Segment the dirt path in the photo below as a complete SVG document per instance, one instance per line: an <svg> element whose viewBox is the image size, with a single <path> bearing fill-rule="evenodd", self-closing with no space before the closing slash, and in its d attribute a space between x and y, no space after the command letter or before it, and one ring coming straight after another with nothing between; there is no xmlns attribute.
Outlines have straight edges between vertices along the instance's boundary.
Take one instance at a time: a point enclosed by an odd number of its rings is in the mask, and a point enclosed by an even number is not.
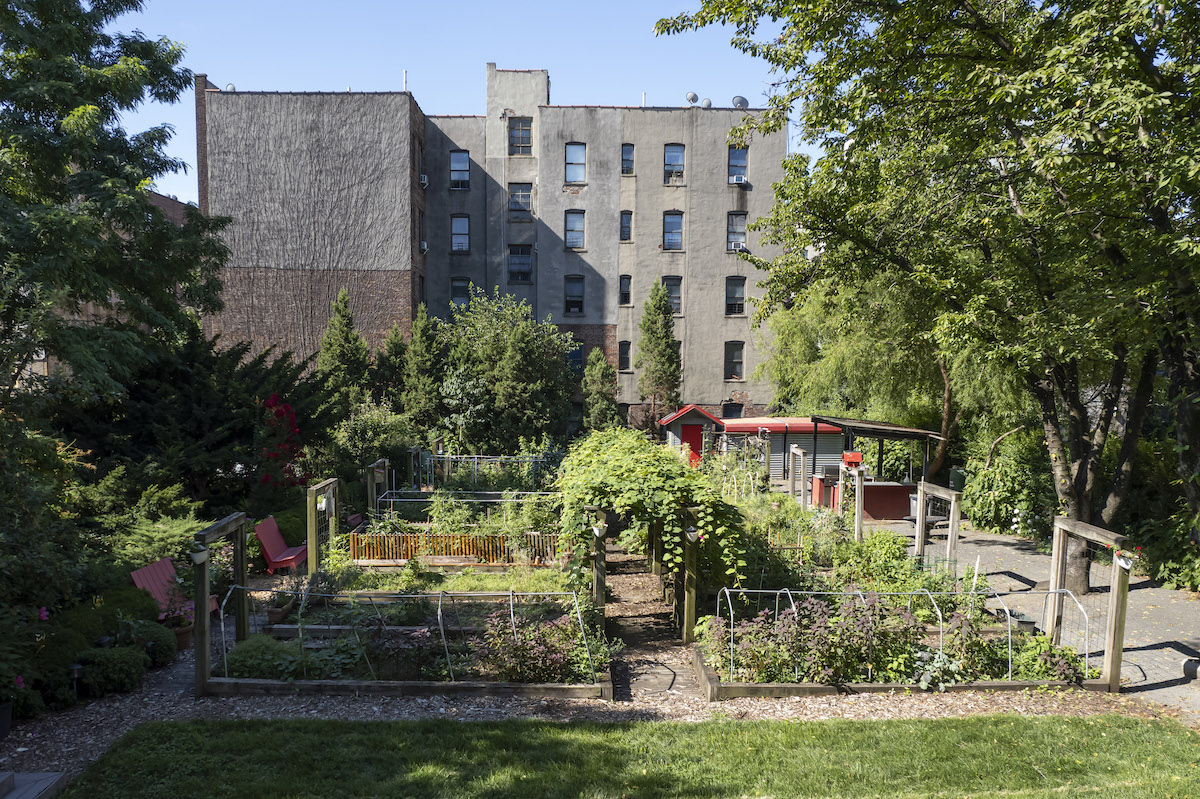
<svg viewBox="0 0 1200 799"><path fill-rule="evenodd" d="M605 610L609 633L625 642L625 647L615 658L612 667L615 697L619 701L658 699L669 703L672 697L699 697L699 688L687 649L681 644L673 625L670 606L663 601L660 580L648 571L644 557L628 554L611 546L607 556L607 583L609 595Z"/></svg>

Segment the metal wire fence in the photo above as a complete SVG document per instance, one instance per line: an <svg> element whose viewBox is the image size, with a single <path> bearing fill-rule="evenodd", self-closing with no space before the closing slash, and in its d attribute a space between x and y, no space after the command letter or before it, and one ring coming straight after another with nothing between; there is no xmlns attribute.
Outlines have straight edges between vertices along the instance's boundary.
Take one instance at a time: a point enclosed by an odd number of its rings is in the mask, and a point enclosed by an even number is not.
<svg viewBox="0 0 1200 799"><path fill-rule="evenodd" d="M1093 675L1103 648L1103 628L1071 591L929 591L893 592L723 588L717 595L714 618L727 642L719 659L728 676L753 674L756 663L773 661L777 671L780 651L765 653L763 642L776 638L798 682L805 664L820 659L822 654L788 648L788 642L803 639L806 633L796 633L796 625L829 626L844 622L863 638L858 681L872 682L876 676L877 650L887 649L889 657L902 659L888 635L905 624L889 626L885 618L901 609L920 626L916 648L919 663L914 662L913 683L935 653L955 655L943 661L966 674L970 671L961 661L973 658L988 660L994 673L976 677L1012 681L1016 672L1030 668L1050 674L1059 664L1080 679ZM1042 639L1030 642L1039 633L1038 622L1053 593L1063 595L1062 645L1070 650L1051 650ZM853 649L854 643L841 639L841 644ZM861 610L861 618L849 619Z"/></svg>
<svg viewBox="0 0 1200 799"><path fill-rule="evenodd" d="M219 605L220 623L214 626L214 676L289 679L349 678L375 680L546 682L598 683L598 673L607 668L608 645L576 592L536 592L343 593L318 590L310 583L302 587L246 589L251 597L249 638L236 645L229 625L225 623L228 602L240 586L232 586Z"/></svg>

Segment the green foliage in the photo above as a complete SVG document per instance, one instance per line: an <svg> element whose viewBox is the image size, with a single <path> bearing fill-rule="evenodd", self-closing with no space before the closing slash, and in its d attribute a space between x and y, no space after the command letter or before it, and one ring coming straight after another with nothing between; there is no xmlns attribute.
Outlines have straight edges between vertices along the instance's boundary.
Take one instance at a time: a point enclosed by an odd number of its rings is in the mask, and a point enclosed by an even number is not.
<svg viewBox="0 0 1200 799"><path fill-rule="evenodd" d="M148 658L146 654L139 646L119 646L118 647L90 649L79 654L79 663L85 667L80 682L81 690L91 697L101 697L111 693L126 693L139 687L145 674Z"/></svg>
<svg viewBox="0 0 1200 799"><path fill-rule="evenodd" d="M133 641L142 647L148 656L150 667L160 667L168 665L173 662L177 653L177 641L175 633L170 629L156 622L143 620L133 624L131 630Z"/></svg>
<svg viewBox="0 0 1200 799"><path fill-rule="evenodd" d="M372 399L378 404L398 413L403 411L402 396L403 398L405 356L407 345L403 334L398 325L393 325L387 335L381 348L375 352L374 360L369 375L370 379Z"/></svg>
<svg viewBox="0 0 1200 799"><path fill-rule="evenodd" d="M333 474L342 479L345 485L359 487L363 468L380 458L387 458L394 464L406 463L407 451L417 441L417 432L409 418L394 411L387 405L377 403L369 398L353 405L345 418L332 428L329 446L314 454L312 467L318 473Z"/></svg>
<svg viewBox="0 0 1200 799"><path fill-rule="evenodd" d="M350 310L348 290L342 287L331 305L332 315L321 339L320 348L316 361L316 372L325 383L330 393L329 401L332 407L335 419L341 420L349 415L351 407L364 399L368 384L370 364L370 349L360 333L355 329L353 315Z"/></svg>
<svg viewBox="0 0 1200 799"><path fill-rule="evenodd" d="M568 355L578 347L570 333L561 332L551 320L536 321L528 304L496 290L492 296L474 289L467 305L454 306L452 320L441 332L447 349L446 377L441 387L441 396L448 413L444 422L457 451L482 454L509 454L519 438L563 437L579 382L568 363Z"/></svg>
<svg viewBox="0 0 1200 799"><path fill-rule="evenodd" d="M963 513L977 528L1010 533L1029 538L1044 539L1049 537L1055 508L1057 504L1051 479L1049 461L1045 448L1043 435L1031 431L1013 434L999 443L987 469L984 461L973 459L967 465L968 479L962 495Z"/></svg>
<svg viewBox="0 0 1200 799"><path fill-rule="evenodd" d="M1082 660L1071 647L1055 647L1045 635L1034 635L1026 637L1021 641L1014 645L1013 662L1013 678L1020 680L1050 680L1078 682L1084 678Z"/></svg>
<svg viewBox="0 0 1200 799"><path fill-rule="evenodd" d="M355 638L342 638L329 641L328 645L316 650L307 650L300 639L281 641L266 635L253 635L236 644L226 655L225 666L230 677L282 680L309 679L334 679L350 673L362 657L362 648ZM218 673L224 673L218 665Z"/></svg>
<svg viewBox="0 0 1200 799"><path fill-rule="evenodd" d="M700 555L701 568L736 580L744 564L742 554L741 518L737 509L725 501L702 473L685 465L675 452L646 440L645 435L633 430L616 429L595 432L574 444L564 462L558 486L563 498L563 535L574 540L576 569L582 569L592 540L593 512L585 510L585 506L597 506L620 515L634 534L645 535L652 530L662 537L664 563L673 570L682 567L684 529L694 524L701 538Z"/></svg>
<svg viewBox="0 0 1200 799"><path fill-rule="evenodd" d="M125 395L118 398L80 398L71 382L56 383L43 408L61 437L88 451L99 476L105 477L124 466L123 479L83 497L105 515L136 501L146 485L168 487L179 483L185 496L203 503L198 515L214 519L241 510L261 511L280 505L291 486L303 480L304 468L300 445L322 445L329 420L324 389L316 376L305 374L309 362L296 362L289 353L276 356L270 349L252 356L248 342L222 347L219 338L206 338L196 322L173 341L164 339L146 348L146 363L125 381ZM81 477L77 487L84 490L95 478ZM97 513L85 506L78 511L84 519ZM115 507L104 509L105 500Z"/></svg>
<svg viewBox="0 0 1200 799"><path fill-rule="evenodd" d="M619 647L611 645L597 628L586 632L572 613L564 613L553 619L531 619L517 615L514 621L506 611L488 616L479 657L481 667L500 681L530 683L591 683L597 673L607 670L611 656Z"/></svg>
<svg viewBox="0 0 1200 799"><path fill-rule="evenodd" d="M616 399L618 390L616 369L609 362L601 348L597 347L589 351L582 382L584 405L583 428L589 431L621 426L623 423Z"/></svg>
<svg viewBox="0 0 1200 799"><path fill-rule="evenodd" d="M123 128L121 116L149 100L170 103L192 88L191 72L182 68L183 46L165 39L148 40L140 33L113 33L112 26L124 14L142 8L138 0L93 4L68 1L18 4L0 13L0 85L5 100L0 122L2 148L0 216L5 267L0 282L0 408L10 405L17 379L39 349L67 364L81 393L119 394L127 371L142 362L147 329L163 336L187 324L187 306L207 313L220 309L218 272L228 253L218 234L228 220L207 217L189 207L181 227L153 204L147 186L184 165L163 152L172 132L165 124L132 136ZM80 324L86 306L86 314L101 324Z"/></svg>
<svg viewBox="0 0 1200 799"><path fill-rule="evenodd" d="M408 416L419 430L427 432L434 429L441 417L440 395L444 369L441 344L438 334L437 321L428 315L426 307L422 302L412 322L410 339L403 360L403 387L400 400L404 414Z"/></svg>
<svg viewBox="0 0 1200 799"><path fill-rule="evenodd" d="M638 380L638 390L642 397L651 399L651 414L656 423L661 410L679 405L682 371L679 345L674 335L674 314L665 287L657 281L652 287L644 306L639 328L640 334L637 344L633 366L641 371Z"/></svg>

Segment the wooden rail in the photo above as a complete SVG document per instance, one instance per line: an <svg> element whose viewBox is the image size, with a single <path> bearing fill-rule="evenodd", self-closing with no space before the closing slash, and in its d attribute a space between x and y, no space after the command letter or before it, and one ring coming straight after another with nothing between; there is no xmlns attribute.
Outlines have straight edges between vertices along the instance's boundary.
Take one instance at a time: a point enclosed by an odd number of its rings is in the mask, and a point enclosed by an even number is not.
<svg viewBox="0 0 1200 799"><path fill-rule="evenodd" d="M558 547L558 535L529 532L522 534L516 542L508 536L434 533L350 533L350 553L353 560L404 560L423 557L460 557L475 558L482 563L510 563L520 560L523 555L540 562L549 562L556 558Z"/></svg>

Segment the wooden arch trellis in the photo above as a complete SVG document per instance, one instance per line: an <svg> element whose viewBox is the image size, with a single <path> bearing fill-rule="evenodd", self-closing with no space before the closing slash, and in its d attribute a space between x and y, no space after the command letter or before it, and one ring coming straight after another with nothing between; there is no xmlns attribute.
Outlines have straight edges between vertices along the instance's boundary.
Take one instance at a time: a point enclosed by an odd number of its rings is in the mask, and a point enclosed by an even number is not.
<svg viewBox="0 0 1200 799"><path fill-rule="evenodd" d="M249 636L249 599L245 589L247 570L247 540L253 529L246 513L241 512L230 515L196 533L189 552L189 557L193 565L194 587L193 608L208 608L210 591L209 556L212 544L228 537L234 542L233 581L234 587L226 601L232 600L234 608L236 641L243 641ZM200 697L206 695L211 674L211 615L206 612L196 612L194 636L195 656L195 696Z"/></svg>

